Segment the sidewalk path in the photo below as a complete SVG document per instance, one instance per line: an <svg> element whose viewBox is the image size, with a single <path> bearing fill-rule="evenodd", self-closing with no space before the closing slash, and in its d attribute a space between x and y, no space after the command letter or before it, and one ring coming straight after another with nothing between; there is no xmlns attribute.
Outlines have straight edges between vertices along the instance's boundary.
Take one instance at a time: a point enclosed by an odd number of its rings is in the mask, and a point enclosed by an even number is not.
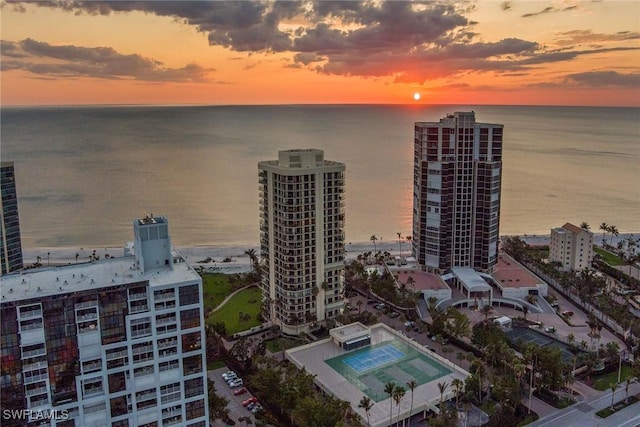
<svg viewBox="0 0 640 427"><path fill-rule="evenodd" d="M606 427L610 427L635 426L640 420L640 401L607 418L601 418L596 415L597 412L611 405L611 391L608 390L586 401L580 402L562 410L557 411L534 422L529 424L530 427L551 427L555 426L572 427L589 427L593 426ZM619 386L616 391L614 397L614 401L619 402L624 400L626 396L624 386ZM640 383L635 383L630 386L629 395L631 396L640 393Z"/></svg>
<svg viewBox="0 0 640 427"><path fill-rule="evenodd" d="M536 396L532 396L531 403L531 410L537 414L541 418L549 415L557 411L557 409L543 401ZM529 406L529 400L528 396L522 399L522 405L528 408Z"/></svg>
<svg viewBox="0 0 640 427"><path fill-rule="evenodd" d="M239 292L245 289L249 288L253 286L257 286L259 282L255 282L244 286L234 291L229 295L215 308L208 314L210 314L214 313L223 307L228 301L229 300Z"/></svg>

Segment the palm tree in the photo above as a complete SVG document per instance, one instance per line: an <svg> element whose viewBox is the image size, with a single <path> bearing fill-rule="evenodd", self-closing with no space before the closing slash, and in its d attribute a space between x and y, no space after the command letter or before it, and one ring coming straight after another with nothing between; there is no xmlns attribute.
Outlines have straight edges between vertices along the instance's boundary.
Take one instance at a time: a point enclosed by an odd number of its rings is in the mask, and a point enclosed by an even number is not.
<svg viewBox="0 0 640 427"><path fill-rule="evenodd" d="M377 254L377 250L376 241L379 239L374 235L373 234L370 238L374 245L374 255Z"/></svg>
<svg viewBox="0 0 640 427"><path fill-rule="evenodd" d="M396 404L397 408L397 424L399 424L399 416L400 408L399 406L401 402L405 395L405 389L401 386L396 386L394 389L392 397Z"/></svg>
<svg viewBox="0 0 640 427"><path fill-rule="evenodd" d="M625 404L628 404L629 389L632 379L632 377L628 377L626 380L625 389L626 395L625 400Z"/></svg>
<svg viewBox="0 0 640 427"><path fill-rule="evenodd" d="M441 383L437 383L438 388L440 393L440 401L438 406L439 406L441 413L442 411L443 395L447 388L448 388L449 384L445 382Z"/></svg>
<svg viewBox="0 0 640 427"><path fill-rule="evenodd" d="M527 319L527 315L529 311L528 307L527 305L523 305L522 309L524 317L525 322Z"/></svg>
<svg viewBox="0 0 640 427"><path fill-rule="evenodd" d="M458 378L454 378L451 383L452 388L453 387L456 397L456 402L455 400L456 408L458 407L458 400L460 392L462 391L464 386L464 382Z"/></svg>
<svg viewBox="0 0 640 427"><path fill-rule="evenodd" d="M590 224L589 226L588 222L584 221L580 224L580 228L587 230L590 230Z"/></svg>
<svg viewBox="0 0 640 427"><path fill-rule="evenodd" d="M387 383L386 383L384 388L384 392L388 394L390 399L390 420L389 424L391 427L392 421L392 409L393 399L392 399L395 387L395 383L391 382Z"/></svg>
<svg viewBox="0 0 640 427"><path fill-rule="evenodd" d="M448 354L453 352L453 349L450 347L446 345L444 345L441 350L444 355L445 353L445 357L449 360L448 358Z"/></svg>
<svg viewBox="0 0 640 427"><path fill-rule="evenodd" d="M406 236L405 238L409 246L410 254L412 253L412 245L411 247L412 236Z"/></svg>
<svg viewBox="0 0 640 427"><path fill-rule="evenodd" d="M619 232L616 226L615 225L611 225L608 227L608 231L611 233L610 242L610 246L612 245L612 241L614 236L616 236L616 238L619 234Z"/></svg>
<svg viewBox="0 0 640 427"><path fill-rule="evenodd" d="M398 237L400 253L399 255L401 259L402 257L402 237L400 232L397 233Z"/></svg>
<svg viewBox="0 0 640 427"><path fill-rule="evenodd" d="M614 398L617 385L617 384L613 382L611 383L610 384L610 388L612 392L612 396L611 407L610 409L613 411L614 402Z"/></svg>
<svg viewBox="0 0 640 427"><path fill-rule="evenodd" d="M413 404L414 392L415 389L418 385L414 378L412 380L406 383L409 388L411 391L411 403L409 417L411 417L412 413Z"/></svg>
<svg viewBox="0 0 640 427"><path fill-rule="evenodd" d="M367 417L367 423L370 427L369 412L373 405L374 404L369 397L365 396L363 396L358 405L358 408L360 408L364 409Z"/></svg>
<svg viewBox="0 0 640 427"><path fill-rule="evenodd" d="M254 249L249 249L244 252L250 259L250 265L252 269L257 269L257 263L256 250Z"/></svg>
<svg viewBox="0 0 640 427"><path fill-rule="evenodd" d="M605 233L609 231L609 226L606 222L602 222L599 227L599 229L603 231L602 244L603 248L605 244Z"/></svg>
<svg viewBox="0 0 640 427"><path fill-rule="evenodd" d="M486 322L490 313L492 312L492 307L489 305L484 304L480 311L481 311L482 315L483 313L485 317L484 321Z"/></svg>

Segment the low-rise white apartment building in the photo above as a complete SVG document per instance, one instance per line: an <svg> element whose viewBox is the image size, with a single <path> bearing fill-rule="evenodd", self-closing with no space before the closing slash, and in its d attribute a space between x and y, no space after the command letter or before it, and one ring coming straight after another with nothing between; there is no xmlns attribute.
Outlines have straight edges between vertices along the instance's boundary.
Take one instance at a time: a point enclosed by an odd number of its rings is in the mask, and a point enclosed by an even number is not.
<svg viewBox="0 0 640 427"><path fill-rule="evenodd" d="M560 262L560 271L578 271L586 268L590 268L593 257L593 233L590 231L566 222L562 227L551 229L551 233L549 251L549 262Z"/></svg>

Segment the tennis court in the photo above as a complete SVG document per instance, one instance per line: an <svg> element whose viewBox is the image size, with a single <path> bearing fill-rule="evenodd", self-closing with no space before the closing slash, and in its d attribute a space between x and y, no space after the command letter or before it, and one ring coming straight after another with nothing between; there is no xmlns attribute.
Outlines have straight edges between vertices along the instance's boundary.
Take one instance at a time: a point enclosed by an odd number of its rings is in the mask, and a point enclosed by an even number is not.
<svg viewBox="0 0 640 427"><path fill-rule="evenodd" d="M389 397L384 391L385 384L391 382L402 386L413 379L420 385L433 381L452 372L450 369L412 347L397 340L392 340L332 358L324 362L377 403Z"/></svg>
<svg viewBox="0 0 640 427"><path fill-rule="evenodd" d="M541 347L552 343L554 340L551 338L527 328L514 328L506 334L512 342L516 342L520 340L524 343L532 343L536 345Z"/></svg>
<svg viewBox="0 0 640 427"><path fill-rule="evenodd" d="M523 344L532 343L540 347L548 346L557 348L561 351L562 358L565 363L571 360L574 355L569 346L561 342L534 330L527 328L514 328L506 334L511 342L517 345L519 342Z"/></svg>
<svg viewBox="0 0 640 427"><path fill-rule="evenodd" d="M368 351L344 359L344 362L358 373L380 366L401 358L406 355L391 345L386 345L381 347L371 349Z"/></svg>

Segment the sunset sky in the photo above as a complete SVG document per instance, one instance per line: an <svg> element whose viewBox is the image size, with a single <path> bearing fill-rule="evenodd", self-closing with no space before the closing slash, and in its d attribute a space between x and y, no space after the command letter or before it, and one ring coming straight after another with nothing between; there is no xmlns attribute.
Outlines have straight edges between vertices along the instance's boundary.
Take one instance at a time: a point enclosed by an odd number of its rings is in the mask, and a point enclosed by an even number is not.
<svg viewBox="0 0 640 427"><path fill-rule="evenodd" d="M293 2L117 1L2 2L1 105L126 104L259 104L364 103L505 104L590 105L640 106L640 1L467 1L416 2L344 1Z"/></svg>

